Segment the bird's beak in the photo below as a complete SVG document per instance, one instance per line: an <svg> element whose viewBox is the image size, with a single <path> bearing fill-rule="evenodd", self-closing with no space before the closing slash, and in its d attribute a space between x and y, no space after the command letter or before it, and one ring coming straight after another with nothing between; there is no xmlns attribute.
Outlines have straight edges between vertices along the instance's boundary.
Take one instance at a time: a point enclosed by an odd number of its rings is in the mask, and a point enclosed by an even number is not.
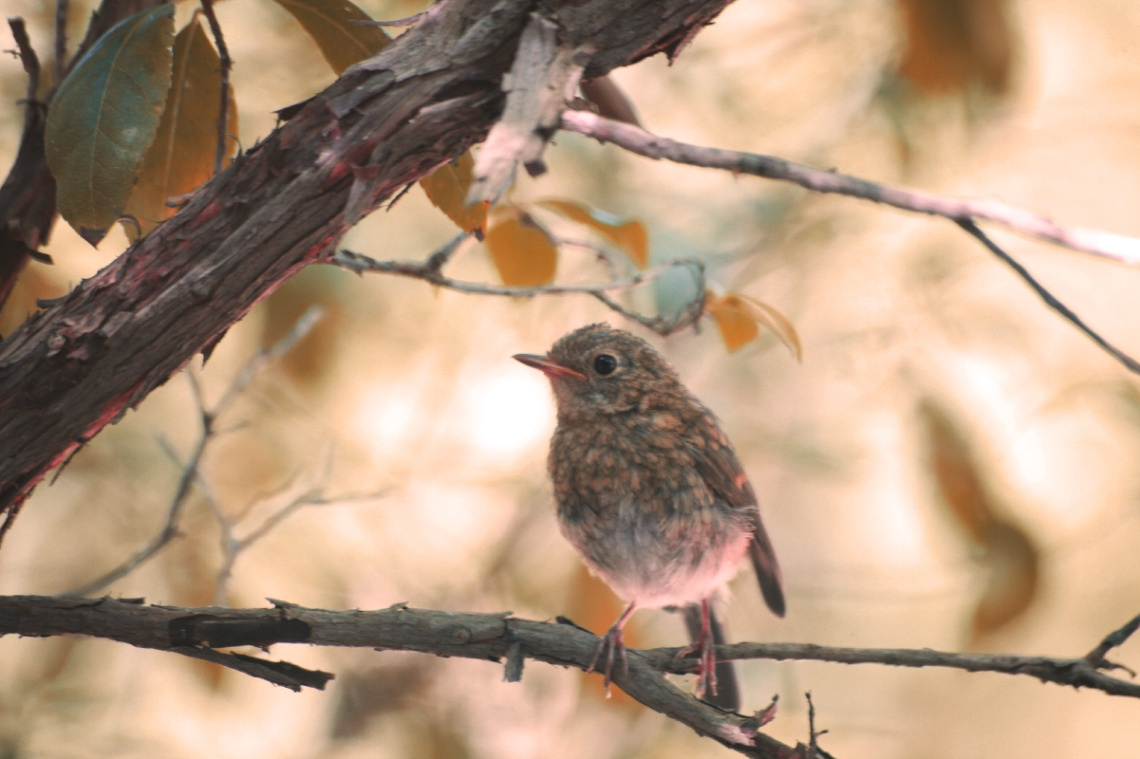
<svg viewBox="0 0 1140 759"><path fill-rule="evenodd" d="M550 378L575 378L583 381L587 379L585 375L561 364L547 356L526 354L517 354L512 357L527 366L540 370Z"/></svg>

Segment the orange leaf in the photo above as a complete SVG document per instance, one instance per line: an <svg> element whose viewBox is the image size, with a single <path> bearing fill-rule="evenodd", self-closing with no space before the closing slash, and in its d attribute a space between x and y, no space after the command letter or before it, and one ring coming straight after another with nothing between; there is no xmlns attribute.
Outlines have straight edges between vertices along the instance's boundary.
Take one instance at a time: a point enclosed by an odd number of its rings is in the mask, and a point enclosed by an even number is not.
<svg viewBox="0 0 1140 759"><path fill-rule="evenodd" d="M775 308L763 302L745 295L739 295L744 307L748 309L753 319L760 325L771 331L789 350L798 361L802 361L802 347L798 334L790 320Z"/></svg>
<svg viewBox="0 0 1140 759"><path fill-rule="evenodd" d="M1004 93L1008 88L1014 61L1015 33L1008 18L1008 0L896 0L902 15L905 43L899 66L899 73L919 88L931 93L940 93L960 91L978 82L995 94Z"/></svg>
<svg viewBox="0 0 1140 759"><path fill-rule="evenodd" d="M483 202L467 205L465 200L472 182L474 161L471 152L466 152L454 162L439 167L431 174L420 181L421 186L433 204L442 211L465 232L479 236L486 227L488 203Z"/></svg>
<svg viewBox="0 0 1140 759"><path fill-rule="evenodd" d="M740 298L734 295L720 296L709 293L706 297L706 311L716 322L729 352L734 352L757 337L759 329L750 312Z"/></svg>
<svg viewBox="0 0 1140 759"><path fill-rule="evenodd" d="M599 233L616 245L630 258L639 269L644 269L648 264L648 234L643 222L636 220L625 222L619 222L614 218L606 219L601 212L573 201L552 199L538 202L537 205L553 210L580 224L588 227Z"/></svg>
<svg viewBox="0 0 1140 759"><path fill-rule="evenodd" d="M705 310L716 321L730 354L759 336L759 327L763 327L772 332L799 361L802 356L802 347L795 329L791 322L781 313L770 305L744 295L731 293L722 296L707 292Z"/></svg>
<svg viewBox="0 0 1140 759"><path fill-rule="evenodd" d="M494 219L486 235L486 245L504 284L509 286L534 287L548 284L554 279L557 263L557 250L548 232L536 223L529 214L512 207Z"/></svg>
<svg viewBox="0 0 1140 759"><path fill-rule="evenodd" d="M381 27L367 23L372 20L370 16L348 0L275 0L278 4L293 15L315 42L326 60L335 73L340 74L349 67L374 55L392 40Z"/></svg>
<svg viewBox="0 0 1140 759"><path fill-rule="evenodd" d="M166 205L169 199L191 192L212 176L217 142L220 82L220 60L196 15L175 37L172 82L155 138L146 152L124 213L138 221L138 225L123 221L123 227L131 242L151 231L160 222L173 215L176 210ZM237 105L231 89L227 108L226 133L235 136L238 130ZM226 166L232 158L236 145L235 140L226 140Z"/></svg>

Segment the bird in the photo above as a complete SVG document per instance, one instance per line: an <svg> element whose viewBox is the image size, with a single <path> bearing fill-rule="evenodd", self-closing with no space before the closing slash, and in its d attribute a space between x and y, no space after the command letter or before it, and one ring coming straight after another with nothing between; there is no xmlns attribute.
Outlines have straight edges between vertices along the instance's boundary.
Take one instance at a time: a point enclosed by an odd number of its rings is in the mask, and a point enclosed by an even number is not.
<svg viewBox="0 0 1140 759"><path fill-rule="evenodd" d="M576 329L556 341L546 355L518 354L512 358L545 374L552 385L558 421L549 448L548 465L561 532L588 567L628 604L600 641L587 671L601 670L608 694L615 661L628 668L622 628L638 608L684 608L694 643L678 652L678 658L698 654L697 695L711 702L717 693L718 668L713 647L724 639L709 603L720 587L733 577L746 553L751 559L766 606L779 618L786 612L782 575L770 537L762 522L756 495L731 444L712 412L687 389L675 369L649 342L601 322Z"/></svg>

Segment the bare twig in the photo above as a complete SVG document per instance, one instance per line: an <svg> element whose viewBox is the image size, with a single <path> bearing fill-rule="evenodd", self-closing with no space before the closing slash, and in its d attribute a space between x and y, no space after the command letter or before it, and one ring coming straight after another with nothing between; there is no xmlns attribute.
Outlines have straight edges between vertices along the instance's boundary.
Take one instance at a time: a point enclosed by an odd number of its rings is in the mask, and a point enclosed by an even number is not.
<svg viewBox="0 0 1140 759"><path fill-rule="evenodd" d="M1123 668L1119 665L1112 664L1106 661L1105 657L1110 650L1120 646L1140 628L1140 615L1137 615L1119 629L1110 634L1095 648L1085 655L1084 659L1090 666L1101 668Z"/></svg>
<svg viewBox="0 0 1140 759"><path fill-rule="evenodd" d="M990 251L1014 270L1046 304L1075 326L1104 350L1115 358L1132 372L1140 374L1140 363L1110 343L1086 323L1074 312L1052 294L1032 276L1024 266L1000 247L971 220L967 219L955 222L963 229L978 240Z"/></svg>
<svg viewBox="0 0 1140 759"><path fill-rule="evenodd" d="M198 412L201 431L189 458L182 466L182 471L163 526L151 540L125 561L103 575L69 592L69 595L88 595L99 591L132 572L155 555L180 534L179 527L181 516L193 486L199 479L202 459L209 444L217 435L216 420L265 365L286 353L309 332L322 315L318 306L305 312L289 332L274 345L255 354L238 374L217 403L211 408L207 408L199 383L192 373L187 373Z"/></svg>
<svg viewBox="0 0 1140 759"><path fill-rule="evenodd" d="M936 651L929 649L882 649L831 647L811 644L778 644L740 643L716 647L717 660L767 659L780 661L791 660L808 660L850 664L878 664L914 668L937 667L977 672L991 672L1014 675L1026 675L1040 680L1078 688L1085 687L1100 690L1108 694L1140 698L1140 684L1109 676L1100 671L1104 666L1094 666L1087 657L1067 658L997 654L968 654ZM647 652L656 667L668 671L681 672L695 669L693 660L676 660L676 649L657 649Z"/></svg>
<svg viewBox="0 0 1140 759"><path fill-rule="evenodd" d="M601 142L610 142L643 156L703 167L714 168L792 182L815 192L840 194L870 200L905 210L947 218L954 221L1015 270L1046 303L1134 373L1140 373L1140 363L1108 342L1031 276L1023 266L993 242L976 224L978 219L994 222L1022 234L1129 265L1140 265L1140 239L1078 228L1065 228L1042 216L992 201L976 202L953 200L877 184L851 176L814 168L771 156L691 145L649 133L637 126L608 119L589 112L567 111L562 114L562 128L594 138Z"/></svg>
<svg viewBox="0 0 1140 759"><path fill-rule="evenodd" d="M352 23L364 26L393 27L410 27L420 21L427 11L425 11L410 16L397 19L387 20L375 20L365 19L353 20Z"/></svg>
<svg viewBox="0 0 1140 759"><path fill-rule="evenodd" d="M220 528L220 540L223 560L216 574L215 605L226 605L226 585L239 556L302 507L341 504L359 500L374 500L383 496L387 492L383 490L370 493L329 498L324 491L330 477L333 460L333 446L329 446L322 458L322 464L318 472L308 474L313 483L287 499L283 505L271 513L257 526L248 531L244 537L236 537L238 521L230 517L221 507L203 476L199 472L199 485ZM282 493L298 489L295 480L282 488Z"/></svg>
<svg viewBox="0 0 1140 759"><path fill-rule="evenodd" d="M57 0L55 16L54 43L54 79L53 86L58 87L68 69L67 42L66 28L69 5L69 0Z"/></svg>
<svg viewBox="0 0 1140 759"><path fill-rule="evenodd" d="M218 51L220 66L220 89L219 110L214 170L215 175L221 172L226 150L227 128L230 86L229 77L232 66L232 60L229 55L222 30L215 13L212 0L200 0L201 7L206 17Z"/></svg>
<svg viewBox="0 0 1140 759"><path fill-rule="evenodd" d="M436 263L438 253L429 258L427 264L411 261L380 261L343 249L332 256L331 263L358 272L379 272L423 280L432 284L465 293L526 298L544 295L567 294L590 294L613 310L663 335L668 335L695 323L703 313L704 297L704 267L701 262L687 259L674 261L624 278L598 284L564 285L551 285L535 287L511 287L454 279L441 273ZM656 280L668 272L683 267L692 270L699 294L674 317L648 317L626 309L607 294L630 289ZM454 239L447 247L455 245Z"/></svg>
<svg viewBox="0 0 1140 759"><path fill-rule="evenodd" d="M912 212L943 217L956 221L982 220L995 223L1027 236L1131 266L1140 265L1140 239L1096 230L1061 226L1046 217L995 201L962 201L886 186L836 172L811 167L772 156L691 145L655 135L635 126L608 119L586 111L564 111L561 121L562 129L614 144L639 155L690 165L720 169L790 182L819 193L844 195L869 200Z"/></svg>

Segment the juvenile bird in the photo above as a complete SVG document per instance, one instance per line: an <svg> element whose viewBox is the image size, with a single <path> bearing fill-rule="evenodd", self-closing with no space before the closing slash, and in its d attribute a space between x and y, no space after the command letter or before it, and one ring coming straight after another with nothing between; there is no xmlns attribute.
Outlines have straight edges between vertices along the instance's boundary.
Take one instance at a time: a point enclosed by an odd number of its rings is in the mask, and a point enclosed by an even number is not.
<svg viewBox="0 0 1140 759"><path fill-rule="evenodd" d="M709 599L735 573L744 554L750 554L765 602L778 617L786 613L781 574L773 548L762 523L755 494L729 442L712 413L687 390L670 364L647 341L602 323L579 328L558 340L546 356L519 354L513 358L545 373L551 382L557 404L557 427L551 442L548 463L561 531L591 570L629 604L600 641L589 670L602 669L608 690L616 654L624 667L626 656L621 629L635 609L699 605L700 626L693 644L678 655L699 654L698 694L717 694L714 648L715 618L710 616Z"/></svg>

